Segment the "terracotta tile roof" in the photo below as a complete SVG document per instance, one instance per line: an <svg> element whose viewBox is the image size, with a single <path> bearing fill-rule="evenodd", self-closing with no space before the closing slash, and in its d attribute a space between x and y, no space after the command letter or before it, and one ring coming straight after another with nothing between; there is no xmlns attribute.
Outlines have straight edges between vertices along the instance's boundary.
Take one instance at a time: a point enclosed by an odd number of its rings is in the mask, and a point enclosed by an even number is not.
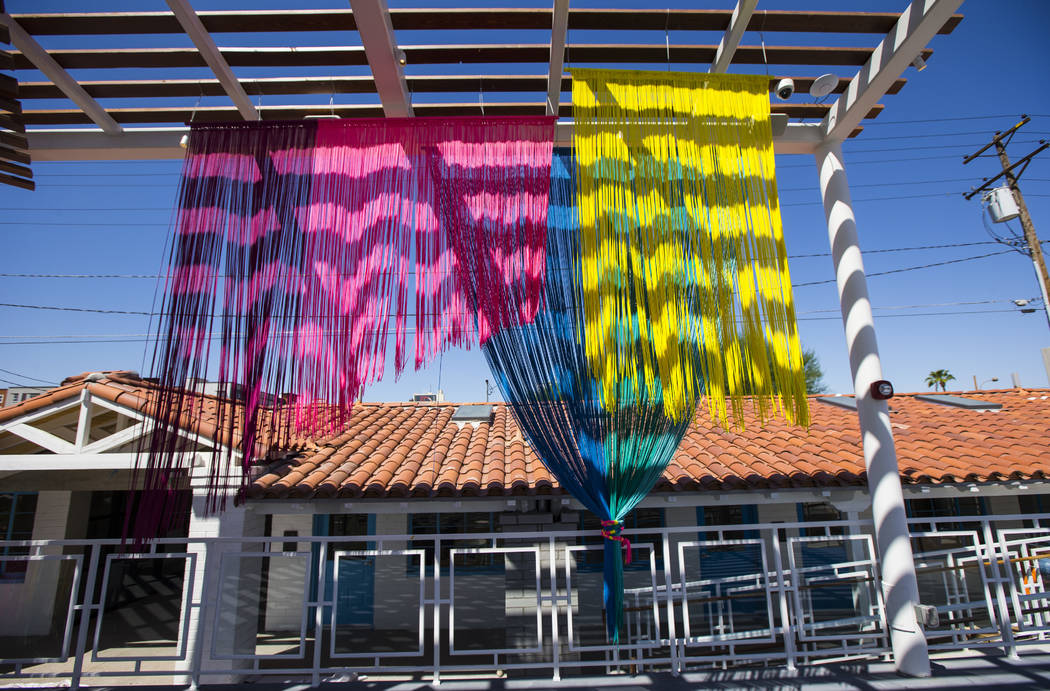
<svg viewBox="0 0 1050 691"><path fill-rule="evenodd" d="M254 498L491 496L561 493L560 487L526 443L506 405L496 404L491 421L465 425L451 420L459 404L409 403L363 403L356 407L352 419L340 433L322 439L296 438L267 455L281 460L262 467L248 494ZM915 394L897 394L891 402L891 415L902 478L906 484L1044 479L1050 470L1050 389L1009 389L955 394L1003 406L1000 410L967 410L919 400ZM719 429L700 412L655 491L690 491L850 485L864 485L865 477L856 412L821 402L818 396L811 398L812 426L806 431L775 420L763 427L751 419L744 431ZM78 395L86 387L92 394L148 414L158 389L133 373L124 371L77 375L64 380L61 386L21 404L0 409L0 423ZM215 435L217 400L210 396L194 396L192 409L184 417L187 429L207 437Z"/></svg>
<svg viewBox="0 0 1050 691"><path fill-rule="evenodd" d="M251 498L492 496L559 493L560 488L523 439L506 405L496 405L491 423L458 425L450 420L459 404L360 404L348 430L334 439L317 441L316 449L295 453L257 478L248 492ZM1044 478L1050 469L1050 390L1009 389L956 394L1002 405L1001 411L966 410L918 400L915 394L898 394L891 402L891 414L903 482L910 483L972 482ZM744 431L722 430L699 414L655 491L683 491L862 485L866 480L856 412L819 401L819 396L811 398L812 426L807 430L792 427L777 419L763 427L752 419Z"/></svg>
<svg viewBox="0 0 1050 691"><path fill-rule="evenodd" d="M79 396L85 388L93 395L148 415L154 412L159 389L153 382L141 378L133 371L120 371L86 372L63 379L60 386L16 405L0 409L0 423ZM208 395L195 395L184 400L185 408L182 417L182 428L209 439L215 439L218 425L218 398ZM235 425L233 432L236 442L239 432L239 426Z"/></svg>

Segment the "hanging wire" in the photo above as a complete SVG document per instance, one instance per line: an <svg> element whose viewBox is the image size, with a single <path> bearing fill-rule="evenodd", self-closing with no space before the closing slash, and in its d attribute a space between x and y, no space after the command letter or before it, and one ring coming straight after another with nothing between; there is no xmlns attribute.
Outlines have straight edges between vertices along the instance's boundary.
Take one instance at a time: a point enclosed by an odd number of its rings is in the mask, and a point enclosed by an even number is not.
<svg viewBox="0 0 1050 691"><path fill-rule="evenodd" d="M1031 259L1032 254L1023 235L1010 226L1008 221L997 225L1002 225L1010 234L1001 234L995 231L992 225L989 221L987 212L988 204L982 196L979 214L980 213L982 224L986 232L991 238L997 242L1005 245L1025 256Z"/></svg>
<svg viewBox="0 0 1050 691"><path fill-rule="evenodd" d="M670 54L669 31L670 8L668 8L665 20L665 42L667 66L667 71L670 72L671 70Z"/></svg>

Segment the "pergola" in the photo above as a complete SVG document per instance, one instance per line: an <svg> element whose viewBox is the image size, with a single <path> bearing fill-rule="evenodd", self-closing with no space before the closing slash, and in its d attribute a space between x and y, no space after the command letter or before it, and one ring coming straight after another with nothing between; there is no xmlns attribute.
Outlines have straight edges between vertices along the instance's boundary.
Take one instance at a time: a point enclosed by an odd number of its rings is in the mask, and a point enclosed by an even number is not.
<svg viewBox="0 0 1050 691"><path fill-rule="evenodd" d="M915 0L902 13L783 11L758 10L758 0L739 0L734 9L579 9L559 0L549 9L391 9L384 0L349 0L349 9L195 12L188 0L166 0L171 12L0 14L0 43L11 43L14 52L0 54L0 70L39 70L47 81L26 81L0 75L0 182L33 189L30 161L182 158L181 138L192 121L283 120L311 117L390 117L476 115L559 115L558 144L571 144L572 109L564 94L572 88L566 65L594 65L721 72L766 70L772 87L783 77L793 77L799 97L773 103L775 152L816 156L862 433L891 642L898 670L923 677L930 673L926 642L917 618L918 592L887 404L875 387L883 378L841 145L885 109L882 100L905 86L904 71L918 57L929 59L928 42L937 34L949 34L962 18L954 13L963 0ZM472 33L484 41L487 32L540 32L550 39L535 43L400 43L398 37L413 32L459 38ZM45 50L35 38L45 36L106 36L106 48ZM856 73L838 80L829 102L804 96L817 74L846 70ZM139 47L138 35L188 35L193 47ZM361 45L286 45L294 39L357 33ZM135 69L136 79L77 80L69 71L110 70L120 73ZM702 32L715 42L697 45L670 43L671 32ZM850 35L872 35L874 46L804 45L822 34L832 43L857 43ZM640 44L605 41L655 31L664 41ZM27 107L37 100L69 99L75 107ZM600 31L601 42L567 42L569 30L591 36ZM209 78L185 78L186 68L211 68ZM740 45L746 32L759 32L761 45ZM283 76L248 77L251 68L267 68ZM214 34L224 34L224 47L217 46ZM252 46L235 47L243 36ZM117 99L119 108L102 103Z"/></svg>

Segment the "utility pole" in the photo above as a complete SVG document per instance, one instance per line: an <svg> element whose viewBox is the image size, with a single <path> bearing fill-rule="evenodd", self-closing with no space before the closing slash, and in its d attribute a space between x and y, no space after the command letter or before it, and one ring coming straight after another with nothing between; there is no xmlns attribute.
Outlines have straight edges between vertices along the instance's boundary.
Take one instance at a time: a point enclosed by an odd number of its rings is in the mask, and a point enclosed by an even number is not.
<svg viewBox="0 0 1050 691"><path fill-rule="evenodd" d="M1040 140L1039 147L1012 165L1006 152L1006 145L1015 132L1031 120L1026 114L1021 121L1005 132L996 132L992 141L973 154L964 158L964 165L975 159L985 151L994 146L1000 160L1002 170L998 175L986 180L980 187L973 189L964 195L967 200L987 188L1000 177L1004 177L1017 205L1028 253L1032 260L1043 299L1044 313L1050 326L1050 278L1041 246L1018 183L1018 179L1032 159L1050 146L1045 140Z"/></svg>

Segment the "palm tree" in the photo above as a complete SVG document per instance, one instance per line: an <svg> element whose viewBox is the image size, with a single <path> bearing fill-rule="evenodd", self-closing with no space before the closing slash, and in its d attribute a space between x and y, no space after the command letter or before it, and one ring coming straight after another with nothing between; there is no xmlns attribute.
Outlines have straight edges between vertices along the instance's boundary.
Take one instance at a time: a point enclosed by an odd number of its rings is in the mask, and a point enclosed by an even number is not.
<svg viewBox="0 0 1050 691"><path fill-rule="evenodd" d="M947 369L939 369L930 372L925 381L926 385L932 387L936 390L939 385L941 391L945 391L947 382L956 379Z"/></svg>

